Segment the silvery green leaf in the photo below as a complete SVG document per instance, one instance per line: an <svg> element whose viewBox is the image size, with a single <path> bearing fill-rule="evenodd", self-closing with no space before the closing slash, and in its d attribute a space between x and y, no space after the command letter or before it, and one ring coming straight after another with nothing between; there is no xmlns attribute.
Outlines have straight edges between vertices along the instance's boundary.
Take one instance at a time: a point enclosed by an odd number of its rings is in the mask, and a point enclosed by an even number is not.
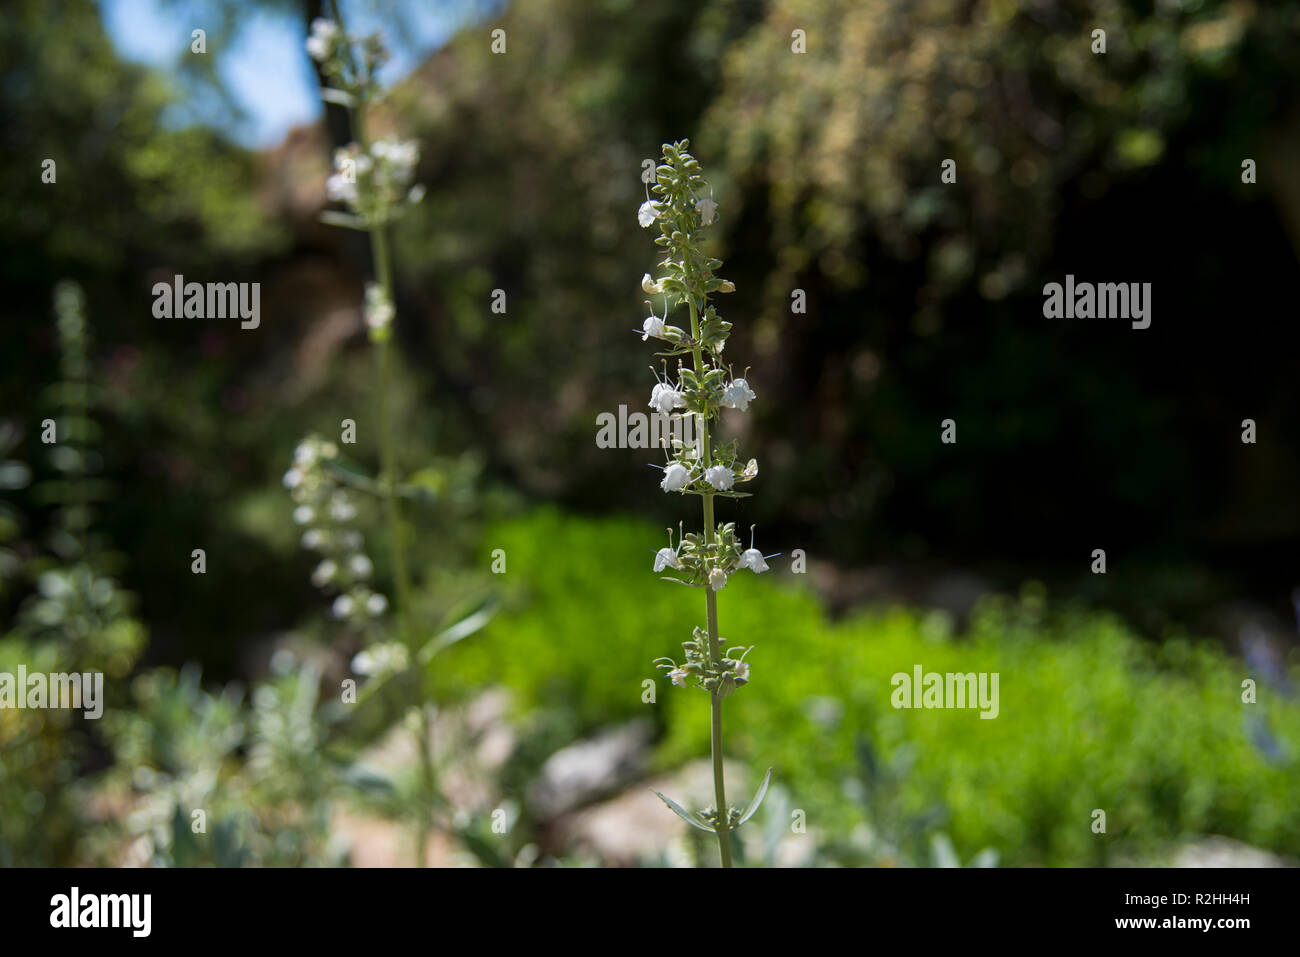
<svg viewBox="0 0 1300 957"><path fill-rule="evenodd" d="M768 790L770 784L772 769L769 768L754 797L741 815L736 826L742 825L746 822L754 815L759 808Z"/></svg>
<svg viewBox="0 0 1300 957"><path fill-rule="evenodd" d="M325 102L332 103L351 109L355 108L356 104L355 98L350 94L345 91L330 87L327 87L321 90L321 97Z"/></svg>
<svg viewBox="0 0 1300 957"><path fill-rule="evenodd" d="M361 231L367 231L368 227L360 217L347 213L335 210L325 210L320 213L319 217L320 221L326 224Z"/></svg>
<svg viewBox="0 0 1300 957"><path fill-rule="evenodd" d="M689 824L699 829L714 834L713 828L696 815L686 810L672 800L656 790L654 792L672 811Z"/></svg>

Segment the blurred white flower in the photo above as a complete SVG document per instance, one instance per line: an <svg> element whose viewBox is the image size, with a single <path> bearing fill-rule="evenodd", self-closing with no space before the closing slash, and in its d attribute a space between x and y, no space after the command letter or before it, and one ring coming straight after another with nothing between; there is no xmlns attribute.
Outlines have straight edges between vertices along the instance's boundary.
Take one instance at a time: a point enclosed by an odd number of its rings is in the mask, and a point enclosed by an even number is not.
<svg viewBox="0 0 1300 957"><path fill-rule="evenodd" d="M370 576L373 570L373 566L371 560L365 554L357 554L350 557L348 564L349 570L356 578L366 578Z"/></svg>
<svg viewBox="0 0 1300 957"><path fill-rule="evenodd" d="M309 505L300 505L294 509L293 516L295 523L302 525L310 524L315 519L315 511Z"/></svg>
<svg viewBox="0 0 1300 957"><path fill-rule="evenodd" d="M346 618L352 614L355 606L353 599L347 595L340 595L334 601L332 607L332 613L336 619L341 619Z"/></svg>
<svg viewBox="0 0 1300 957"><path fill-rule="evenodd" d="M314 585L318 587L323 587L334 579L338 569L336 563L331 560L327 559L320 562L311 575L311 579Z"/></svg>
<svg viewBox="0 0 1300 957"><path fill-rule="evenodd" d="M707 226L712 224L716 216L717 206L716 202L710 198L705 198L697 203L695 207L697 211L701 213L701 221L703 225Z"/></svg>
<svg viewBox="0 0 1300 957"><path fill-rule="evenodd" d="M381 329L389 325L394 316L395 311L382 286L374 282L367 282L365 288L365 295L364 314L366 325L372 329Z"/></svg>
<svg viewBox="0 0 1300 957"><path fill-rule="evenodd" d="M383 614L388 606L387 598L382 594L376 593L370 596L366 601L366 609L369 614L376 617Z"/></svg>
<svg viewBox="0 0 1300 957"><path fill-rule="evenodd" d="M325 61L332 53L339 31L337 25L331 21L324 18L317 18L312 21L309 36L306 41L306 48L311 58L319 62Z"/></svg>

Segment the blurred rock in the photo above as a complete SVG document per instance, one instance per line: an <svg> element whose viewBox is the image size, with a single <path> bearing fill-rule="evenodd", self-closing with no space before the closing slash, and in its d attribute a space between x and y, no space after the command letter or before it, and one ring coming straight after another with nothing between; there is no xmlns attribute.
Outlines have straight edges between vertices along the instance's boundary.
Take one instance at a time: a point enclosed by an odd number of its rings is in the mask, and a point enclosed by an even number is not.
<svg viewBox="0 0 1300 957"><path fill-rule="evenodd" d="M532 813L542 820L552 818L616 791L646 771L653 728L651 721L642 719L621 726L590 739L578 742L553 753L543 765L538 777L528 788L527 802Z"/></svg>
<svg viewBox="0 0 1300 957"><path fill-rule="evenodd" d="M1173 866L1187 868L1266 868L1294 866L1292 862L1267 851L1222 836L1208 836L1189 843L1178 852L1173 861Z"/></svg>

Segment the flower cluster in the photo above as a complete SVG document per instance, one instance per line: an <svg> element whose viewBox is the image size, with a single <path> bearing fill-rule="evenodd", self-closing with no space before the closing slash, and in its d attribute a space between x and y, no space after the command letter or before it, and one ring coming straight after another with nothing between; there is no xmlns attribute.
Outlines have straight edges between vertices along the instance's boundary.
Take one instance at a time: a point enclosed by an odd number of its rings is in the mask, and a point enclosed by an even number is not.
<svg viewBox="0 0 1300 957"><path fill-rule="evenodd" d="M367 282L365 289L364 316L371 340L377 342L385 341L391 334L391 322L395 315L395 308L384 287L376 282Z"/></svg>
<svg viewBox="0 0 1300 957"><path fill-rule="evenodd" d="M656 197L641 204L637 219L643 227L659 226L656 242L667 254L656 270L659 279L647 273L642 280L642 291L662 297L664 319L653 313L640 330L644 341L652 337L667 342L670 348L660 355L678 358L674 375L657 375L648 406L669 417L695 416L699 425L694 443L673 441L659 486L666 492L743 498L735 486L753 480L759 472L756 459L741 460L736 443L712 447L708 430L724 408L745 411L756 395L745 377L735 377L720 361L731 327L708 301L709 294L734 291L734 284L713 274L722 263L702 253L702 229L716 221L718 208L694 158L687 152L684 143L665 145L663 162L657 169ZM655 558L656 573L670 567L682 573L677 580L719 591L737 569L768 570L762 555L754 547L744 552L736 540L734 524L718 524L713 535L686 535L676 548L659 549ZM667 312L683 302L690 308L690 331L666 323Z"/></svg>
<svg viewBox="0 0 1300 957"><path fill-rule="evenodd" d="M373 97L378 91L377 70L390 59L390 53L380 34L376 33L365 36L354 36L344 33L336 22L323 18L316 18L311 24L310 33L305 45L309 56L319 64L322 74L331 81L331 87L326 91L325 100L352 107Z"/></svg>
<svg viewBox="0 0 1300 957"><path fill-rule="evenodd" d="M310 435L296 448L291 466L284 475L283 482L296 504L293 514L294 521L304 527L301 546L321 555L321 560L312 574L312 581L319 589L336 594L331 608L335 617L360 623L383 614L388 607L387 598L369 585L374 566L363 550L363 536L352 525L358 513L350 492L338 482L328 465L339 457L337 445Z"/></svg>
<svg viewBox="0 0 1300 957"><path fill-rule="evenodd" d="M370 228L390 222L408 206L420 202L424 193L423 186L411 186L419 156L416 142L383 139L367 144L359 129L360 142L335 151L333 171L327 181L327 193L331 201L342 203L361 220L360 228ZM321 71L332 83L322 91L323 99L360 113L377 92L376 71L390 56L380 34L358 37L346 34L332 21L318 17L312 24L306 47L309 55L321 65Z"/></svg>
<svg viewBox="0 0 1300 957"><path fill-rule="evenodd" d="M334 171L325 184L329 200L343 203L369 227L381 225L397 217L405 207L418 203L424 196L424 186L411 184L419 157L418 145L414 141L380 140L373 142L367 152L357 142L335 151Z"/></svg>
<svg viewBox="0 0 1300 957"><path fill-rule="evenodd" d="M728 648L723 655L715 657L711 651L708 636L698 625L693 632L693 640L682 643L685 657L684 662L679 666L674 659L665 657L655 660L656 666L666 670L668 678L678 687L686 687L688 679L694 677L698 682L697 686L724 699L749 681L750 665L743 660L753 646Z"/></svg>

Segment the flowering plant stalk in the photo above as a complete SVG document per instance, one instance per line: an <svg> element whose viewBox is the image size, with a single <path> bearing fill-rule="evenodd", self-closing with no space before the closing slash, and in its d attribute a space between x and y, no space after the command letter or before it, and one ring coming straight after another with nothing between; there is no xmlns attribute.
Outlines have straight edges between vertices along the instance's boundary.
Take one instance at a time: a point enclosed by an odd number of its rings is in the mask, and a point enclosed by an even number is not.
<svg viewBox="0 0 1300 957"><path fill-rule="evenodd" d="M689 141L663 145L652 198L641 205L637 217L642 228L660 227L656 243L666 255L656 268L657 278L648 273L642 278L643 291L662 300L663 316L657 314L652 300L641 330L643 342L653 337L666 345L649 405L672 418L695 417L695 429L680 431L691 439L674 438L660 484L664 491L701 497L703 533L679 534L675 544L669 528L669 546L657 550L653 567L656 574L671 568L678 576L665 579L705 590L705 629L696 627L691 640L683 643L684 661L679 665L672 657L655 659L675 686L693 684L710 695L712 762L716 804L695 814L659 793L664 803L692 826L716 834L722 867L731 867L731 834L756 812L770 783L770 768L749 806L742 809L727 805L723 764L722 701L750 681L750 665L744 659L752 647L726 647L719 633L717 596L733 573L746 568L757 574L769 569L764 557L752 544L744 550L732 522L715 524L714 499L747 497L734 486L754 480L759 469L754 458L742 465L736 442L716 446L710 429L725 407L745 411L756 396L745 377L734 377L721 358L731 327L709 301L712 294L734 292L734 284L714 274L723 263L704 254L702 230L716 222L718 208L697 161L687 150ZM689 313L690 331L666 322L670 311L684 303Z"/></svg>
<svg viewBox="0 0 1300 957"><path fill-rule="evenodd" d="M412 587L402 528L401 499L389 396L394 356L391 324L395 314L391 256L387 226L423 196L423 187L411 185L418 156L418 144L387 139L370 140L366 112L379 91L375 73L389 55L378 33L358 38L345 33L337 2L333 4L335 20L316 19L305 46L330 82L321 97L348 110L355 142L335 152L334 170L327 182L328 197L346 206L346 211L326 211L321 218L328 223L369 233L374 279L365 288L364 315L370 340L375 345L378 380L377 403L381 472L374 486L384 504L395 593L396 644L372 646L354 660L354 671L388 675L405 669L412 659L424 664L432 654L416 646L418 635L411 623ZM316 576L318 586L332 585L342 592L333 604L336 618L378 616L387 609L387 600L360 582L370 573L370 561L358 552L342 563L329 550L360 545L360 535L352 529L309 528L303 543L325 554ZM330 516L336 526L345 526L355 513L344 490L318 464L327 466L337 453L335 445L311 438L300 447L285 484L295 475L315 480L291 485L299 501L308 495L327 496ZM428 717L422 703L416 729L420 754L422 803L417 830L419 864L425 865L425 850L431 827L430 811L435 798L435 773Z"/></svg>

